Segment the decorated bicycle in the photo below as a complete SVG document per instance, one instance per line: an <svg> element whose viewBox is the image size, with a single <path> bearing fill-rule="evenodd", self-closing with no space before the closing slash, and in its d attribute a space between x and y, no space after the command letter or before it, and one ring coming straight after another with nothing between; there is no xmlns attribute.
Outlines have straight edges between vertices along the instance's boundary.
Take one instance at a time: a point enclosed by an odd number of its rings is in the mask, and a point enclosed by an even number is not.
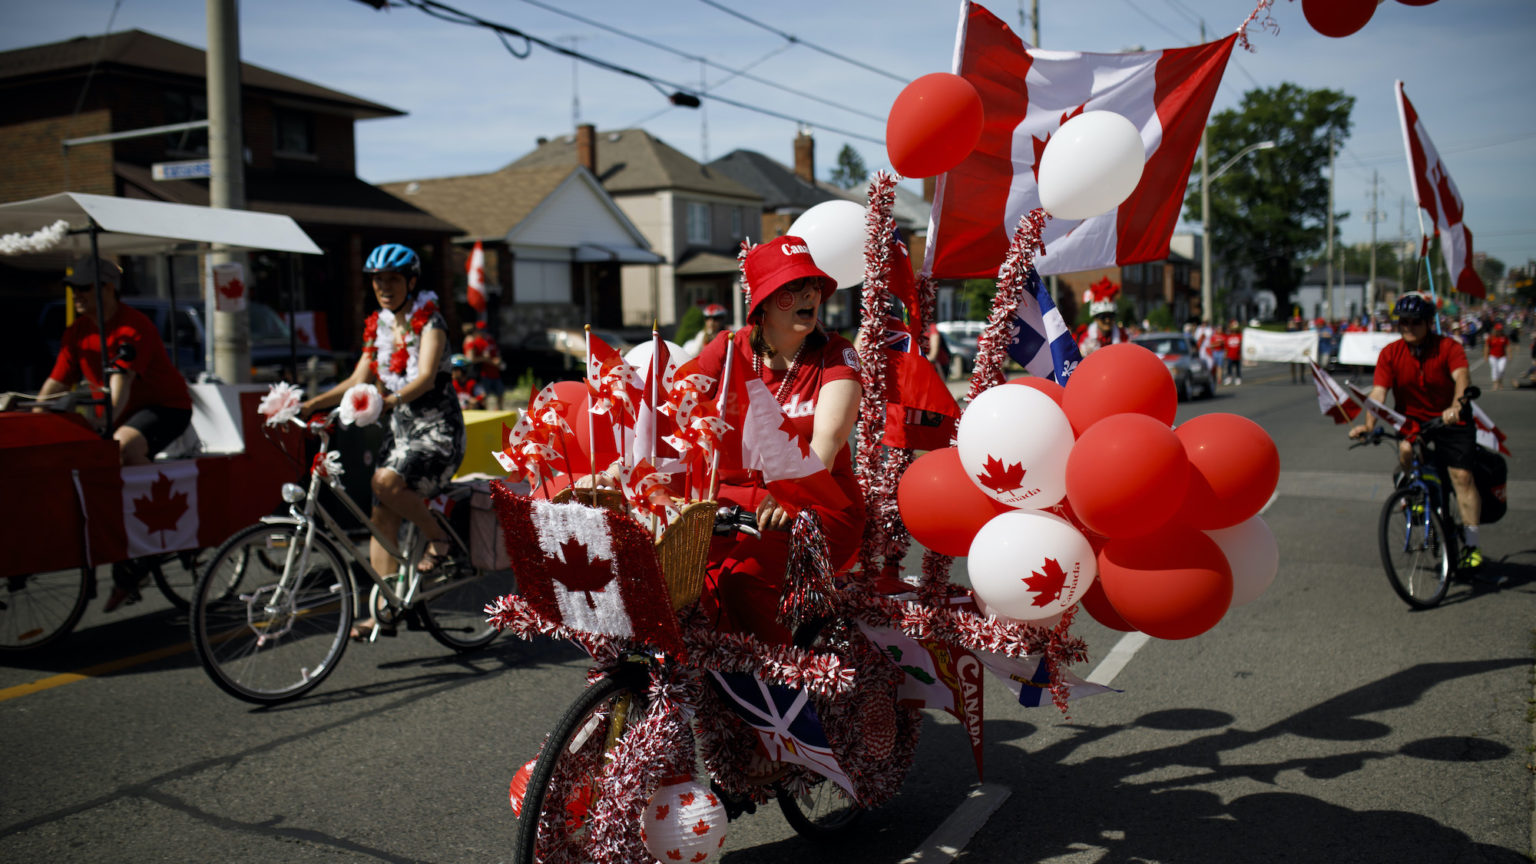
<svg viewBox="0 0 1536 864"><path fill-rule="evenodd" d="M919 338L935 307L932 281L914 278L891 216L895 179L883 172L871 183L870 207L812 209L780 240L742 252L749 311L773 301L789 322L816 317L816 284L761 285L755 253L794 259L801 235L818 269L841 285L863 281L864 334L849 366L858 370L856 489L840 498L841 440L829 449L815 427L803 435L794 414L821 416L828 404L789 397L804 349L778 350L769 307L746 333L719 336L723 363L677 362L658 337L638 370L590 334L587 381L552 385L534 399L498 456L511 475L528 478L532 497L496 490L497 506L521 590L489 608L493 622L519 636L570 639L592 654L589 687L560 719L538 755L514 774L510 803L521 817L514 861L705 861L722 847L727 819L774 799L802 834L834 834L899 791L912 761L923 707L945 710L962 720L981 770L983 669L990 669L1028 706L1106 691L1072 673L1088 649L1070 630L1080 608L1111 627L1185 639L1214 627L1231 605L1261 594L1278 566L1273 538L1257 515L1279 477L1275 446L1257 425L1235 415L1206 415L1173 430L1176 390L1162 360L1135 345L1108 346L1080 363L1061 323L1032 267L1046 215L1038 209L1021 220L1003 264L964 414L923 357ZM742 549L781 558L781 576L732 587ZM854 554L840 555L838 531L858 510L866 513ZM904 576L899 568L914 539L926 547L921 573ZM948 579L951 556L968 556L969 588ZM1006 356L1018 358L1035 376L1004 382Z"/></svg>

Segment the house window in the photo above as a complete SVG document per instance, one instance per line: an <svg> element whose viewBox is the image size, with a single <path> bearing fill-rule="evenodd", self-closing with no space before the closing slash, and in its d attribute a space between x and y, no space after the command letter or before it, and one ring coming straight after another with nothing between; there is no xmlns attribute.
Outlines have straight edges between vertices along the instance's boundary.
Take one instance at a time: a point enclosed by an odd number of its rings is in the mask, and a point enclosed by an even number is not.
<svg viewBox="0 0 1536 864"><path fill-rule="evenodd" d="M734 242L740 241L743 236L743 217L742 208L731 208L731 237Z"/></svg>
<svg viewBox="0 0 1536 864"><path fill-rule="evenodd" d="M710 228L710 207L708 203L694 202L687 202L686 220L687 226L687 243L706 246L712 244L712 236Z"/></svg>
<svg viewBox="0 0 1536 864"><path fill-rule="evenodd" d="M514 259L513 290L516 303L572 303L571 263Z"/></svg>
<svg viewBox="0 0 1536 864"><path fill-rule="evenodd" d="M277 154L287 156L297 155L313 156L315 152L313 137L313 125L311 116L304 113L279 109L274 112L275 149Z"/></svg>
<svg viewBox="0 0 1536 864"><path fill-rule="evenodd" d="M165 95L165 125L208 119L206 99L205 94L182 91L168 91ZM192 129L165 133L165 144L167 151L174 153L207 155L208 151L208 133L206 129Z"/></svg>

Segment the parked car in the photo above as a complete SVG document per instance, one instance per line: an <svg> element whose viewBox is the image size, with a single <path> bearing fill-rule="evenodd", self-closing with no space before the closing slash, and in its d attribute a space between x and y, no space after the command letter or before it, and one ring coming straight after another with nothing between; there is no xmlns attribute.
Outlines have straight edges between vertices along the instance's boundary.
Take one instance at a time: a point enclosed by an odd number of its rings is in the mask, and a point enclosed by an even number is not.
<svg viewBox="0 0 1536 864"><path fill-rule="evenodd" d="M176 304L174 334L169 325L171 310L169 300L147 297L122 297L120 302L143 313L157 328L178 369L191 380L205 369L205 347L207 334L202 305L190 303ZM256 382L276 381L282 378L290 359L290 338L288 326L275 310L261 303L248 303L251 338L252 380ZM341 369L346 360L344 353L298 344L295 352L300 380L306 378L306 368L311 358L315 358L319 382L335 382L351 369ZM58 352L64 328L64 301L54 301L45 306L38 321L49 365Z"/></svg>
<svg viewBox="0 0 1536 864"><path fill-rule="evenodd" d="M1147 333L1133 338L1133 343L1146 348L1159 356L1173 377L1179 401L1189 400L1197 392L1204 398L1214 397L1216 390L1217 375L1194 350L1187 337L1180 333Z"/></svg>
<svg viewBox="0 0 1536 864"><path fill-rule="evenodd" d="M951 356L950 378L961 378L969 374L974 368L979 338L986 325L985 321L950 321L937 323L936 327L948 346Z"/></svg>

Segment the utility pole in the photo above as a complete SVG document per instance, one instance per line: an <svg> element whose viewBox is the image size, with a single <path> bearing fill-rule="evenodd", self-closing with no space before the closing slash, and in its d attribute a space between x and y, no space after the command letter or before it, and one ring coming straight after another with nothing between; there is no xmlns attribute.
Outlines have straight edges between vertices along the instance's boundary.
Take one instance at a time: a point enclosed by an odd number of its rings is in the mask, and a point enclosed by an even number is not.
<svg viewBox="0 0 1536 864"><path fill-rule="evenodd" d="M1201 160L1201 216L1202 220L1201 247L1201 322L1206 325L1211 325L1213 321L1212 306L1214 301L1213 276L1209 231L1209 216L1210 204L1207 125L1202 125L1200 150ZM1200 41L1202 45L1205 41L1205 26L1202 18L1200 24Z"/></svg>
<svg viewBox="0 0 1536 864"><path fill-rule="evenodd" d="M1326 305L1328 322L1331 326L1335 319L1335 305L1333 268L1334 246L1334 142L1331 132L1328 139L1329 147L1329 165L1330 179L1329 183L1326 224L1325 283L1326 287Z"/></svg>
<svg viewBox="0 0 1536 864"><path fill-rule="evenodd" d="M1039 0L1031 0L1031 11L1030 16L1032 28L1032 39L1033 43L1036 47L1040 47L1040 29L1039 6Z"/></svg>
<svg viewBox="0 0 1536 864"><path fill-rule="evenodd" d="M241 116L241 78L237 0L206 0L207 37L206 66L206 99L209 115L210 207L243 210L246 206L243 167L244 149ZM250 345L248 312L243 308L238 311L214 311L212 315L213 333L213 373L228 383L248 382L250 378ZM213 297L212 266L228 262L246 263L244 253L233 252L224 244L214 244L209 255L210 273L206 289Z"/></svg>
<svg viewBox="0 0 1536 864"><path fill-rule="evenodd" d="M1371 225L1371 242L1369 262L1369 273L1366 288L1365 311L1368 317L1374 312L1376 291L1375 287L1377 270L1377 231L1376 226L1381 217L1377 209L1378 197L1378 172L1373 168L1373 178L1371 196L1372 204L1368 214Z"/></svg>
<svg viewBox="0 0 1536 864"><path fill-rule="evenodd" d="M1406 277L1407 241L1405 215L1405 207L1406 201L1405 197L1400 196L1400 209L1399 244L1397 249L1398 269L1398 293L1399 297L1406 289Z"/></svg>

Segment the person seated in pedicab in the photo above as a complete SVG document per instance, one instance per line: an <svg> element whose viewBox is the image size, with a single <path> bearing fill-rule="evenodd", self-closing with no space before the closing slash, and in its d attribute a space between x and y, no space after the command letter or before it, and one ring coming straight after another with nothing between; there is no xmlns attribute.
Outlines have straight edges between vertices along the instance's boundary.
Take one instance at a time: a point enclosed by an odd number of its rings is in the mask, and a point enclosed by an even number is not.
<svg viewBox="0 0 1536 864"><path fill-rule="evenodd" d="M190 424L192 404L186 381L173 365L156 328L144 314L118 301L122 272L115 264L104 259L87 256L74 260L63 281L72 288L75 321L65 330L55 365L39 392L40 401L69 391L83 377L94 391L109 393L114 428L111 433L119 448L122 465L148 464L155 455L182 435ZM101 380L101 329L107 331L107 383ZM101 304L107 327L98 328L95 284L100 276ZM106 414L98 407L97 418Z"/></svg>
<svg viewBox="0 0 1536 864"><path fill-rule="evenodd" d="M465 410L477 410L484 409L486 405L486 391L480 381L470 375L470 361L463 354L454 354L450 361L452 380L452 385L461 408Z"/></svg>
<svg viewBox="0 0 1536 864"><path fill-rule="evenodd" d="M402 518L410 520L427 540L427 547L416 568L423 574L452 568L453 546L425 503L439 492L459 468L466 448L466 429L450 371L449 333L433 292L419 291L420 259L412 250L399 244L384 244L374 249L364 264L380 308L365 323L363 353L351 375L333 388L306 401L301 411L306 415L337 405L352 386L377 381L383 386L383 408L389 415L380 464L372 476L373 505L370 519L383 536L397 538ZM370 563L376 572L385 577L399 569L393 557L375 539L370 541ZM353 627L354 639L366 638L379 624L371 616ZM381 634L394 635L388 627Z"/></svg>
<svg viewBox="0 0 1536 864"><path fill-rule="evenodd" d="M857 420L862 389L858 360L853 345L839 334L826 332L818 320L819 309L835 289L835 281L817 267L802 238L785 235L750 249L745 262L745 282L750 295L746 328L717 336L698 356L701 373L720 379L729 348L752 358L749 370L733 365L732 374L756 375L775 396L793 425L823 463L851 505L837 508L818 506L834 570L845 570L856 561L865 525L863 498L855 476L849 440ZM741 533L713 538L701 607L727 631L746 631L772 642L787 644L792 635L775 620L788 559L789 530L795 516L767 491L758 472L722 470L717 498L722 505L736 504L755 513L762 532L758 539Z"/></svg>

